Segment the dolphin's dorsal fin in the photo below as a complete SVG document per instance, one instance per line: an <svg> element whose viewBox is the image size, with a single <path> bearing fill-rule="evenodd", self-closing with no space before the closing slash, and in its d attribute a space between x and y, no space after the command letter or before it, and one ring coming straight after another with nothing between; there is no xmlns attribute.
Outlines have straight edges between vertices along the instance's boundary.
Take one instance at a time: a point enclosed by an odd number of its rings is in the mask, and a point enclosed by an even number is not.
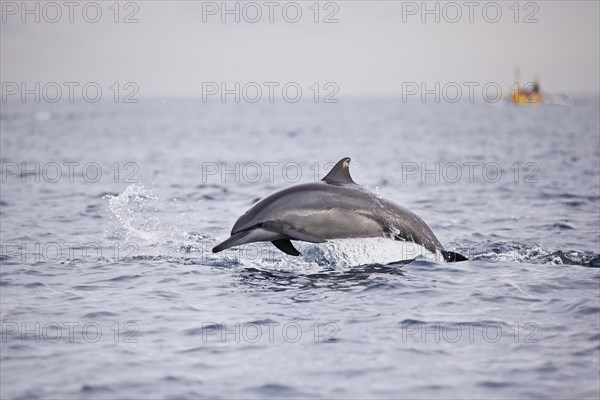
<svg viewBox="0 0 600 400"><path fill-rule="evenodd" d="M349 169L349 165L351 160L349 157L345 157L338 162L332 169L321 181L332 184L339 184L354 183L350 175Z"/></svg>

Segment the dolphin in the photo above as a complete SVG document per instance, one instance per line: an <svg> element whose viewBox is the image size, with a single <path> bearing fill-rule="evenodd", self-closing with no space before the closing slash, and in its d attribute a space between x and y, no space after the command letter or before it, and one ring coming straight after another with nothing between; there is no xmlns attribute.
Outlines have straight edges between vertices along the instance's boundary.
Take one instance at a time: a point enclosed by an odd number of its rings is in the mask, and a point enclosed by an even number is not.
<svg viewBox="0 0 600 400"><path fill-rule="evenodd" d="M313 243L323 243L330 239L385 237L416 243L435 254L441 253L446 261L451 262L468 260L463 255L445 250L440 242L425 222L415 214L407 209L375 195L354 182L349 173L350 158L346 157L339 161L327 175L319 182L295 185L273 193L258 202L241 216L233 226L230 237L211 250L216 253L232 247L255 242L270 241L280 250L289 255L297 256L301 253L292 245L291 240L303 241Z"/></svg>

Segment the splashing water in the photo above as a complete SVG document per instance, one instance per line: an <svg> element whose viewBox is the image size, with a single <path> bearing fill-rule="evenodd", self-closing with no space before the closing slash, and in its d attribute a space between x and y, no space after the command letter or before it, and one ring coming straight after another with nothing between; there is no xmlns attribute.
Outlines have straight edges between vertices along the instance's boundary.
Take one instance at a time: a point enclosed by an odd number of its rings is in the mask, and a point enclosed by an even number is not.
<svg viewBox="0 0 600 400"><path fill-rule="evenodd" d="M331 240L325 243L317 245L313 244L304 244L302 247L303 259L307 262L312 262L322 266L337 266L350 267L368 264L387 264L399 261L414 259L418 257L423 257L428 260L436 260L435 255L429 252L422 247L412 243L404 242L382 237L380 238L348 239L338 240Z"/></svg>
<svg viewBox="0 0 600 400"><path fill-rule="evenodd" d="M123 193L115 196L108 194L104 198L109 200L109 210L120 223L124 232L126 241L134 238L153 243L159 242L162 236L162 232L160 221L156 216L151 215L151 212L155 212L159 209L149 207L151 201L158 201L158 195L147 189L143 186L134 184L127 187Z"/></svg>
<svg viewBox="0 0 600 400"><path fill-rule="evenodd" d="M134 184L127 187L124 192L116 196L110 195L104 196L109 202L109 210L121 225L115 229L121 233L121 237L128 241L142 242L147 250L155 256L168 255L181 252L190 253L198 250L198 246L200 241L211 236L201 234L189 233L179 228L170 222L165 222L157 215L164 211L167 207L156 192L141 185Z"/></svg>

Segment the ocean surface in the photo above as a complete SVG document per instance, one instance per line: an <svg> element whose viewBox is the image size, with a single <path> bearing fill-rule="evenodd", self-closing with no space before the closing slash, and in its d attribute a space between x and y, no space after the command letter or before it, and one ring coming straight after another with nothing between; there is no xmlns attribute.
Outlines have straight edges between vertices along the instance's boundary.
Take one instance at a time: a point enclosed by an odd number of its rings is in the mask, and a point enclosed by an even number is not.
<svg viewBox="0 0 600 400"><path fill-rule="evenodd" d="M575 105L529 107L407 103L395 98L343 99L338 103L204 103L199 99L141 99L138 104L84 103L2 103L1 121L0 300L1 321L0 392L1 399L246 398L598 398L600 394L600 119L599 98L575 98ZM333 241L322 245L298 243L301 257L284 256L269 243L248 245L213 255L212 246L228 237L235 220L261 198L280 188L321 179L336 161L350 156L352 178L364 187L415 212L425 220L446 247L470 257L468 262L446 263L408 243L382 239Z"/></svg>

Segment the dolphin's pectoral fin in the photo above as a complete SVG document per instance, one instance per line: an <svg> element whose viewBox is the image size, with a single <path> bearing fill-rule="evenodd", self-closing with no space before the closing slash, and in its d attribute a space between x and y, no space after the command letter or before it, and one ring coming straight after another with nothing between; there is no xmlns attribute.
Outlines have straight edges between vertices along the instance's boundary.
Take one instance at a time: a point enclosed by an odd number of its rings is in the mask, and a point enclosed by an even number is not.
<svg viewBox="0 0 600 400"><path fill-rule="evenodd" d="M441 252L446 262L455 262L466 261L469 259L468 258L460 254L455 252L442 250Z"/></svg>
<svg viewBox="0 0 600 400"><path fill-rule="evenodd" d="M289 255L294 256L299 256L300 252L295 248L289 239L280 239L278 240L272 241L273 246L274 245L280 250Z"/></svg>

